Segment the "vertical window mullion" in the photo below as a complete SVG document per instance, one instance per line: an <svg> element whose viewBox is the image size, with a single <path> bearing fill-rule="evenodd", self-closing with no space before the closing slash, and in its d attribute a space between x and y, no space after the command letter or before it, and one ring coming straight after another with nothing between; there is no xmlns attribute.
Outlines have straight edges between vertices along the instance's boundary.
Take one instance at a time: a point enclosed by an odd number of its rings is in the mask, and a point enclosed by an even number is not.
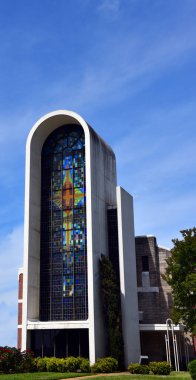
<svg viewBox="0 0 196 380"><path fill-rule="evenodd" d="M74 153L72 149L72 173L73 177L72 192L72 200L73 198L72 207L72 216L73 240L73 264L72 268L73 272L73 319L75 319L75 235L74 218L74 211L75 205L74 207L75 201L75 196L74 191L75 187L74 186L75 178L75 174L74 157Z"/></svg>

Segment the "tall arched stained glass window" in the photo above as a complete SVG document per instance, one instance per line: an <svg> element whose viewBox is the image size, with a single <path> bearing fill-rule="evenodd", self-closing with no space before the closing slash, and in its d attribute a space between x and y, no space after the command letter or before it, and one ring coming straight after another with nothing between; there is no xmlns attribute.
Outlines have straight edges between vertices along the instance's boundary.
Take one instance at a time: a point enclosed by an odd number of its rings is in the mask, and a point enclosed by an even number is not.
<svg viewBox="0 0 196 380"><path fill-rule="evenodd" d="M59 128L49 135L43 146L42 153L42 171L41 194L41 240L40 263L40 320L44 321L51 320L84 320L88 318L87 285L87 262L86 239L86 196L85 173L85 145L84 132L81 126L77 125L67 125Z"/></svg>

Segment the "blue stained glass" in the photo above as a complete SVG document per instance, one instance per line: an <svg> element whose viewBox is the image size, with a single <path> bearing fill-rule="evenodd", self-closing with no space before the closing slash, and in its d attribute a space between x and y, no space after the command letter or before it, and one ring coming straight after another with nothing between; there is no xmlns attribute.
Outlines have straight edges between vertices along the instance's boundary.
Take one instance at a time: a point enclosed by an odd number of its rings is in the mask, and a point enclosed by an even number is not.
<svg viewBox="0 0 196 380"><path fill-rule="evenodd" d="M67 137L61 136L63 137L58 140L58 145L61 146L61 150L65 148L66 146L67 148Z"/></svg>
<svg viewBox="0 0 196 380"><path fill-rule="evenodd" d="M83 133L80 137L80 140L83 145L84 148L85 145L85 137Z"/></svg>
<svg viewBox="0 0 196 380"><path fill-rule="evenodd" d="M84 160L85 158L83 152L81 151L82 152L78 152L74 154L74 158L73 161L74 167L79 167L84 165Z"/></svg>
<svg viewBox="0 0 196 380"><path fill-rule="evenodd" d="M65 297L68 296L73 296L74 292L74 279L72 275L70 276L63 276L63 292Z"/></svg>
<svg viewBox="0 0 196 380"><path fill-rule="evenodd" d="M76 274L75 278L76 290L77 294L79 295L83 294L85 287L85 276L82 274Z"/></svg>
<svg viewBox="0 0 196 380"><path fill-rule="evenodd" d="M85 235L84 231L80 230L74 230L74 243L75 247L77 247L79 249L84 249L85 241Z"/></svg>
<svg viewBox="0 0 196 380"><path fill-rule="evenodd" d="M68 266L73 264L74 258L74 253L71 251L72 252L68 251L66 252L64 252L63 255L64 266Z"/></svg>
<svg viewBox="0 0 196 380"><path fill-rule="evenodd" d="M75 168L74 173L74 186L77 187L84 187L84 168L82 167L78 168Z"/></svg>
<svg viewBox="0 0 196 380"><path fill-rule="evenodd" d="M74 206L80 207L84 205L85 197L85 189L83 188L74 188Z"/></svg>
<svg viewBox="0 0 196 380"><path fill-rule="evenodd" d="M82 141L78 140L77 140L73 147L73 150L79 150L83 148L83 144Z"/></svg>
<svg viewBox="0 0 196 380"><path fill-rule="evenodd" d="M61 170L62 164L62 158L61 154L55 154L54 156L53 154L52 162L53 170ZM51 173L54 174L54 173L55 172Z"/></svg>
<svg viewBox="0 0 196 380"><path fill-rule="evenodd" d="M68 141L69 146L72 148L75 142L76 138L75 136L69 136Z"/></svg>
<svg viewBox="0 0 196 380"><path fill-rule="evenodd" d="M66 169L72 168L73 164L73 159L72 154L68 155L65 155L63 159L63 168Z"/></svg>
<svg viewBox="0 0 196 380"><path fill-rule="evenodd" d="M42 204L44 204L42 219L44 218L44 233L49 235L41 236L41 268L40 273L46 273L44 278L40 277L40 310L44 320L70 320L74 319L81 320L87 319L88 315L86 254L86 224L85 205L86 201L85 194L85 165L84 134L81 126L75 125L66 125L58 129L51 134L44 144L42 152ZM80 306L78 303L78 297L80 297ZM50 309L51 301L54 306ZM46 305L46 293L47 295L47 308ZM46 287L50 283L50 289Z"/></svg>
<svg viewBox="0 0 196 380"><path fill-rule="evenodd" d="M84 218L79 221L77 222L74 222L74 229L76 230L80 230L85 228L85 219Z"/></svg>
<svg viewBox="0 0 196 380"><path fill-rule="evenodd" d="M56 153L60 153L62 150L62 146L58 144L54 147L53 152Z"/></svg>
<svg viewBox="0 0 196 380"><path fill-rule="evenodd" d="M84 260L85 253L84 250L83 251L79 251L75 252L75 261L79 263L79 262L83 262Z"/></svg>

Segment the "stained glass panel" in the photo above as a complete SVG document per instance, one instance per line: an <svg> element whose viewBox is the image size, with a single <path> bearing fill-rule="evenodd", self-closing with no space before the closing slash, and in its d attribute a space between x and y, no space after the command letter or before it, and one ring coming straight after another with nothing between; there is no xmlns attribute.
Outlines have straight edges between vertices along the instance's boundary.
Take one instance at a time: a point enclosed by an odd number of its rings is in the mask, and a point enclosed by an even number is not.
<svg viewBox="0 0 196 380"><path fill-rule="evenodd" d="M79 152L75 152L73 159L73 163L75 168L78 167L83 166L84 164L85 157L84 156L82 153L83 152L77 151Z"/></svg>
<svg viewBox="0 0 196 380"><path fill-rule="evenodd" d="M63 276L63 296L65 297L69 296L69 297L74 295L74 277L71 275L65 275L67 276Z"/></svg>
<svg viewBox="0 0 196 380"><path fill-rule="evenodd" d="M63 168L66 169L71 169L73 166L73 157L72 152L70 152L64 151L63 160Z"/></svg>
<svg viewBox="0 0 196 380"><path fill-rule="evenodd" d="M74 188L74 206L75 206L79 207L84 206L85 196L85 192L84 188Z"/></svg>
<svg viewBox="0 0 196 380"><path fill-rule="evenodd" d="M67 170L63 170L63 188L65 189L72 188L73 186L73 170L71 169Z"/></svg>
<svg viewBox="0 0 196 380"><path fill-rule="evenodd" d="M53 170L61 170L62 165L62 161L61 154L62 153L53 155L52 160L53 166Z"/></svg>
<svg viewBox="0 0 196 380"><path fill-rule="evenodd" d="M65 230L69 230L73 229L73 210L65 210L67 211L63 211L63 229Z"/></svg>
<svg viewBox="0 0 196 380"><path fill-rule="evenodd" d="M85 208L86 204L85 193L85 162L84 133L82 127L75 125L67 125L59 128L50 135L44 144L42 152L42 195L41 202L42 206L41 219L40 292L40 320L83 320L88 318L87 295L87 263L86 240L86 217Z"/></svg>
<svg viewBox="0 0 196 380"><path fill-rule="evenodd" d="M79 167L81 168L75 168L74 173L74 187L76 187L83 188L84 186L84 167Z"/></svg>

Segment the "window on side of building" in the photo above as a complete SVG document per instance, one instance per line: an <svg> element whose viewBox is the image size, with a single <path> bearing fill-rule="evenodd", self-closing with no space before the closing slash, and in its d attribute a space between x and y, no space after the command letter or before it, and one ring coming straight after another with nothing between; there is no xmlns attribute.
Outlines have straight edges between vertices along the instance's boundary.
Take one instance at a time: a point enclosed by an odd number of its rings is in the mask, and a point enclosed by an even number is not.
<svg viewBox="0 0 196 380"><path fill-rule="evenodd" d="M142 287L150 287L150 283L149 270L149 259L147 255L143 256L142 257Z"/></svg>

